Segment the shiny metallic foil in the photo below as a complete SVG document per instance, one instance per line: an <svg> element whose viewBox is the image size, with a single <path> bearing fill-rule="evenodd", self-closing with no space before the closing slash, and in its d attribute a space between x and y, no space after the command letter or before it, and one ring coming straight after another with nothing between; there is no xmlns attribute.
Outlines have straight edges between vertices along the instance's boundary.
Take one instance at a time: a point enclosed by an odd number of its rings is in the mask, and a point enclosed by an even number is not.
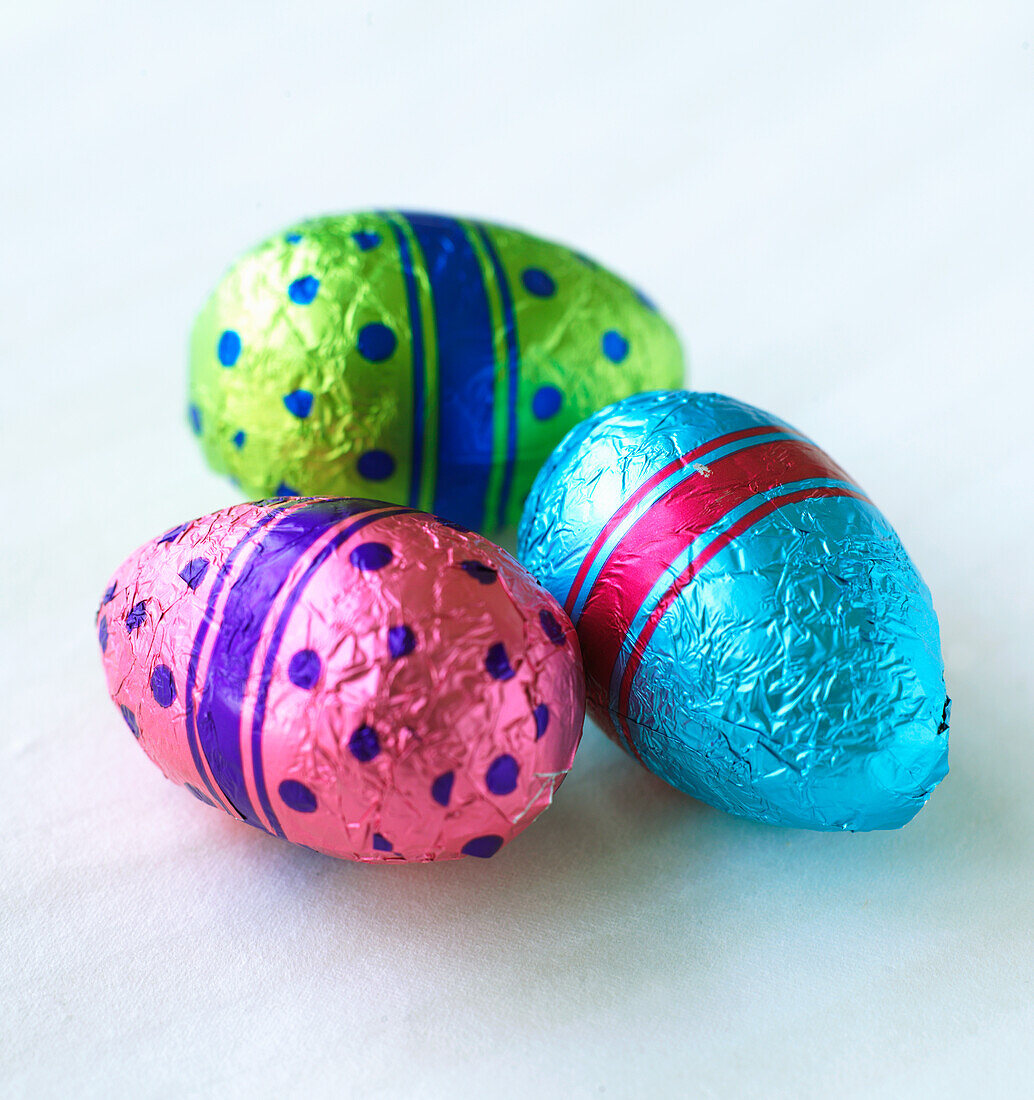
<svg viewBox="0 0 1034 1100"><path fill-rule="evenodd" d="M428 511L488 532L517 522L525 495L542 463L566 432L597 409L637 391L684 385L683 351L671 327L640 292L578 253L515 230L468 220L391 212L315 218L277 234L240 258L228 271L198 316L191 339L189 417L209 462L254 497L298 494L367 495Z"/></svg>
<svg viewBox="0 0 1034 1100"><path fill-rule="evenodd" d="M928 590L888 523L859 486L810 441L768 413L720 395L664 391L632 397L601 412L569 433L544 467L531 491L519 531L518 556L571 615L581 640L591 711L616 740L648 768L687 793L736 814L781 825L837 830L895 828L911 820L947 771L949 701L945 692L938 625Z"/></svg>
<svg viewBox="0 0 1034 1100"><path fill-rule="evenodd" d="M367 500L293 498L232 507L175 528L137 550L117 570L102 598L96 625L110 694L132 735L165 775L200 800L260 829L334 856L374 863L490 856L544 811L572 764L584 716L584 681L576 636L567 615L512 557L481 536L399 506Z"/></svg>

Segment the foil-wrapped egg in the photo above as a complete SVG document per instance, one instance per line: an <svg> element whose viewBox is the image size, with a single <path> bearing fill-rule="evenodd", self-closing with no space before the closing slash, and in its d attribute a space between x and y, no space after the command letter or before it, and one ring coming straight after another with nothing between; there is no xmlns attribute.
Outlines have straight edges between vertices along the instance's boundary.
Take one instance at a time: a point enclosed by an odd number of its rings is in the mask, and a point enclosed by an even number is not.
<svg viewBox="0 0 1034 1100"><path fill-rule="evenodd" d="M644 295L579 253L510 228L443 216L386 212L323 217L299 224L246 252L226 273L195 321L190 352L190 422L212 467L233 477L251 497L295 494L368 495L432 512L481 531L517 523L524 498L543 461L569 429L598 409L631 393L684 384L683 352L673 330Z"/></svg>
<svg viewBox="0 0 1034 1100"><path fill-rule="evenodd" d="M422 513L369 500L294 498L238 505L179 526L139 549L117 569L98 611L98 636L110 694L135 738L164 774L203 801L272 834L335 856L371 862L491 856L546 808L572 764L584 715L584 682L576 636L566 614L511 556L480 536Z"/></svg>
<svg viewBox="0 0 1034 1100"><path fill-rule="evenodd" d="M591 712L610 734L651 771L698 798L737 814L771 823L819 829L863 830L899 827L912 818L947 771L949 701L946 697L937 622L929 592L890 525L860 487L814 444L770 414L718 394L662 392L635 396L602 411L570 433L545 465L531 492L519 530L518 557L571 614L581 642Z"/></svg>

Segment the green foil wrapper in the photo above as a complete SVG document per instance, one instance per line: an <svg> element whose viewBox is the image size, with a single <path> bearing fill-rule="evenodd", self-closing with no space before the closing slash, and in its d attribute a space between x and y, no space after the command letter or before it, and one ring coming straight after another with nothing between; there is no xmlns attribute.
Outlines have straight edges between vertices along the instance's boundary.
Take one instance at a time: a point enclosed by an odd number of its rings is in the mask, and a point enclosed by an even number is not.
<svg viewBox="0 0 1034 1100"><path fill-rule="evenodd" d="M683 353L673 329L643 294L581 254L510 228L441 216L386 212L330 216L304 222L262 243L235 262L212 294L193 326L190 359L190 422L212 467L231 476L253 499L275 495L359 495L414 506L475 529L492 530L516 523L533 480L551 451L572 427L602 407L639 391L681 387L685 380Z"/></svg>

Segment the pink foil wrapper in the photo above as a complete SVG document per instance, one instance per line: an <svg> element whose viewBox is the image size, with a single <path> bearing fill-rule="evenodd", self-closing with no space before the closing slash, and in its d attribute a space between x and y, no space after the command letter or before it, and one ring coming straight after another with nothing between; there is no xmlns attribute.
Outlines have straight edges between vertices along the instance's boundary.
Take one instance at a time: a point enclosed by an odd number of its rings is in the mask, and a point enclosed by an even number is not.
<svg viewBox="0 0 1034 1100"><path fill-rule="evenodd" d="M577 639L567 615L511 556L482 537L423 513L379 502L328 498L296 498L234 506L174 529L136 551L117 569L98 613L98 635L110 694L140 745L166 776L202 800L272 834L335 856L365 861L414 861L492 855L547 807L574 760L584 716L584 684Z"/></svg>

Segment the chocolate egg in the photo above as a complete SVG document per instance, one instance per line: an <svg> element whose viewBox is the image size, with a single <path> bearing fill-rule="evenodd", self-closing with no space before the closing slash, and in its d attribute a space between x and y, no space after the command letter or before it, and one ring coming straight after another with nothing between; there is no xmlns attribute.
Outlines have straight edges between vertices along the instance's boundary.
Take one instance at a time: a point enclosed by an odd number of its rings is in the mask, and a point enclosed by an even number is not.
<svg viewBox="0 0 1034 1100"><path fill-rule="evenodd" d="M889 524L863 491L825 453L779 419L733 399L714 394L666 392L634 396L601 412L571 432L544 467L529 497L519 532L518 554L536 578L562 603L576 624L586 669L589 707L608 732L643 764L668 782L715 806L765 822L810 828L862 830L898 827L912 818L947 771L949 701L945 692L938 626L928 590Z"/></svg>
<svg viewBox="0 0 1034 1100"><path fill-rule="evenodd" d="M511 557L482 537L413 510L367 500L295 498L235 506L179 526L139 549L118 568L98 611L98 635L109 691L134 737L166 776L201 800L265 831L335 856L371 862L491 856L547 807L573 761L584 714L584 683L576 637L568 617Z"/></svg>
<svg viewBox="0 0 1034 1100"><path fill-rule="evenodd" d="M218 285L194 324L190 360L190 421L213 468L229 474L253 497L295 494L367 495L429 511L483 531L517 522L523 500L542 463L569 428L603 406L637 391L683 385L683 356L675 333L642 293L578 253L512 229L456 218L389 212L322 217L275 235L237 260Z"/></svg>

